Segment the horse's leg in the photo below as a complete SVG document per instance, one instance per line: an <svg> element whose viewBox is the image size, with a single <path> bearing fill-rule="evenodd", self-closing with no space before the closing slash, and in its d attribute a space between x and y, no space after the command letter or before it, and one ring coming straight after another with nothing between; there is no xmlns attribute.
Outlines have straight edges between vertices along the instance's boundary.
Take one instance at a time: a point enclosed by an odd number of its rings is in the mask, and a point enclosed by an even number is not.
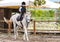
<svg viewBox="0 0 60 42"><path fill-rule="evenodd" d="M15 36L15 40L18 36L18 27L15 28L15 34L14 32Z"/></svg>
<svg viewBox="0 0 60 42"><path fill-rule="evenodd" d="M25 23L23 23L24 35L24 39L26 39L28 41L29 40L28 37L27 29Z"/></svg>
<svg viewBox="0 0 60 42"><path fill-rule="evenodd" d="M8 34L10 37L11 31L11 23L8 23Z"/></svg>
<svg viewBox="0 0 60 42"><path fill-rule="evenodd" d="M14 38L16 39L18 35L17 26L16 28L16 23L13 22L14 28Z"/></svg>

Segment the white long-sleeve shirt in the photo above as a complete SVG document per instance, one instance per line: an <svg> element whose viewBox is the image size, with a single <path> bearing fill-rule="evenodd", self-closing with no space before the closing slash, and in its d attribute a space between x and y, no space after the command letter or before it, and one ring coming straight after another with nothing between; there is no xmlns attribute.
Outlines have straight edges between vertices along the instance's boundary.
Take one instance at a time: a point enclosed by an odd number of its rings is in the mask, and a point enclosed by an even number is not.
<svg viewBox="0 0 60 42"><path fill-rule="evenodd" d="M19 10L19 12L21 12L21 8L23 7L20 7Z"/></svg>

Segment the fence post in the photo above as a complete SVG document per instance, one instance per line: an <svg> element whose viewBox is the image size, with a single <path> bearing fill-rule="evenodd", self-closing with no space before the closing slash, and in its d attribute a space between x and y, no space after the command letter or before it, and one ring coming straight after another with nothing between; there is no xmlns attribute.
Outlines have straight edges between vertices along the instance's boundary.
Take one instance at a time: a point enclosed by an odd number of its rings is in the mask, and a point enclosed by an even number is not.
<svg viewBox="0 0 60 42"><path fill-rule="evenodd" d="M36 26L35 28L36 24L36 21L34 21L33 27L34 25L33 29L34 27L34 35L36 35Z"/></svg>

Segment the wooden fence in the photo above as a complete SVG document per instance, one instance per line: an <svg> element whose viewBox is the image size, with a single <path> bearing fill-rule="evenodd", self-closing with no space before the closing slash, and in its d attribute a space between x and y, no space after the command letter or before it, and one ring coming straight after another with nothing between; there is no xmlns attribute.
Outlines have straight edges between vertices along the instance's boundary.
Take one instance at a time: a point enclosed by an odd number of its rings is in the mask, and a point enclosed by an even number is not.
<svg viewBox="0 0 60 42"><path fill-rule="evenodd" d="M60 21L32 21L33 23L33 32L36 36L36 32L45 33L60 33L60 30L38 30L37 32L36 27L36 22L56 22L56 25L58 26L57 22L60 22ZM7 28L9 29L0 29L1 30L8 30L12 28ZM0 22L4 22L2 19ZM59 27L55 27L57 28ZM13 30L12 29L12 31L13 31Z"/></svg>

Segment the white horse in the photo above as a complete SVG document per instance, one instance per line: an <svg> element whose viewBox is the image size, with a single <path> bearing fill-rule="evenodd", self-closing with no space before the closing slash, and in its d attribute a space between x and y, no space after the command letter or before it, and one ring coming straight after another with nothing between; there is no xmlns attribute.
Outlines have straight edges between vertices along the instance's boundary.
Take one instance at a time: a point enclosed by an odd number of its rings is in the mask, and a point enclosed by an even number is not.
<svg viewBox="0 0 60 42"><path fill-rule="evenodd" d="M21 21L23 25L24 34L23 38L24 36L24 40L29 40L27 30L27 23L29 23L31 18L31 16L30 12L26 12L26 14L24 14L24 17L22 21ZM20 21L17 21L17 17L21 14L16 13L16 14L11 16L10 21L13 22L14 32L14 38L16 39L18 35L18 30L21 25ZM4 17L5 22L7 23L9 21ZM17 27L16 25L17 23Z"/></svg>

